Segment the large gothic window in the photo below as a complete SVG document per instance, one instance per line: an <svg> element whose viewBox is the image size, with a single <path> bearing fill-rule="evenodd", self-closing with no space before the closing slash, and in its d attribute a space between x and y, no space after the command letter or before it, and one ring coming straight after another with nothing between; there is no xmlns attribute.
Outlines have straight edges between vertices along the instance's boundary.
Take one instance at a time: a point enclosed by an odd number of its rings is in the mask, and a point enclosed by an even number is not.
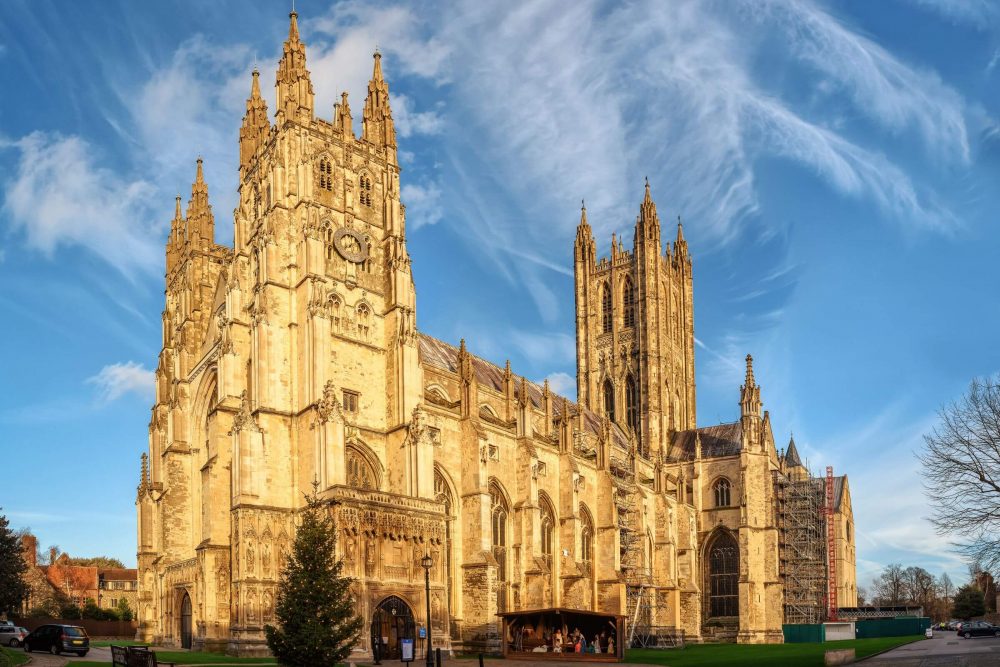
<svg viewBox="0 0 1000 667"><path fill-rule="evenodd" d="M581 504L580 509L581 520L580 547L579 559L590 566L593 561L593 545L594 529L592 517L586 507Z"/></svg>
<svg viewBox="0 0 1000 667"><path fill-rule="evenodd" d="M627 328L633 327L635 323L635 299L634 288L630 279L626 278L623 288L622 300L624 312L623 319L623 326Z"/></svg>
<svg viewBox="0 0 1000 667"><path fill-rule="evenodd" d="M507 529L509 510L504 494L497 483L492 481L489 488L491 502L492 530L491 528L493 553L498 563L498 577L500 581L507 581L506 561Z"/></svg>
<svg viewBox="0 0 1000 667"><path fill-rule="evenodd" d="M541 552L544 559L551 564L553 551L553 540L555 517L550 503L544 498L540 498L541 512Z"/></svg>
<svg viewBox="0 0 1000 667"><path fill-rule="evenodd" d="M725 478L721 478L714 484L713 488L715 499L715 507L728 507L731 503L731 484L729 480Z"/></svg>
<svg viewBox="0 0 1000 667"><path fill-rule="evenodd" d="M638 389L634 376L629 375L626 382L626 417L628 426L633 430L638 441L640 437L639 406Z"/></svg>
<svg viewBox="0 0 1000 667"><path fill-rule="evenodd" d="M710 617L739 616L739 592L738 588L739 556L738 546L734 538L729 533L721 533L715 540L708 554L708 565L709 613Z"/></svg>
<svg viewBox="0 0 1000 667"><path fill-rule="evenodd" d="M347 484L356 488L377 490L377 479L374 470L369 462L360 453L353 449L348 449L346 458L347 460Z"/></svg>
<svg viewBox="0 0 1000 667"><path fill-rule="evenodd" d="M435 468L434 479L434 490L437 501L443 504L446 516L445 525L445 563L448 609L450 614L452 607L452 598L454 589L453 574L452 539L451 528L454 500L450 486L440 471Z"/></svg>
<svg viewBox="0 0 1000 667"><path fill-rule="evenodd" d="M603 392L604 416L612 422L616 422L615 407L614 387L610 379L604 381Z"/></svg>
<svg viewBox="0 0 1000 667"><path fill-rule="evenodd" d="M605 283L601 289L602 333L608 333L612 331L613 318L612 299L612 293L610 287Z"/></svg>

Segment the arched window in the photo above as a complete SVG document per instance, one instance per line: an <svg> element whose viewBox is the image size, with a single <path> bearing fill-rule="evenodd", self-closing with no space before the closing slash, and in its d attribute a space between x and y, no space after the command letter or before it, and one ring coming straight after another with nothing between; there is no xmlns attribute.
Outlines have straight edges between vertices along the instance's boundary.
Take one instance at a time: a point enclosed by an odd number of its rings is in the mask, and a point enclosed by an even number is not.
<svg viewBox="0 0 1000 667"><path fill-rule="evenodd" d="M435 469L434 478L434 486L435 498L444 505L446 518L445 523L445 539L444 550L445 558L444 569L446 576L448 611L452 610L452 599L454 588L453 576L452 572L453 568L451 524L451 519L454 506L454 499L450 486L440 470Z"/></svg>
<svg viewBox="0 0 1000 667"><path fill-rule="evenodd" d="M541 515L541 552L544 559L551 564L553 551L553 538L555 519L553 510L551 505L546 498L540 497Z"/></svg>
<svg viewBox="0 0 1000 667"><path fill-rule="evenodd" d="M342 303L340 298L335 295L330 295L328 303L328 307L331 320L331 324L333 332L340 332L341 328L343 315L342 310Z"/></svg>
<svg viewBox="0 0 1000 667"><path fill-rule="evenodd" d="M346 454L347 466L347 485L357 488L375 490L377 489L377 479L373 467L361 453L349 447Z"/></svg>
<svg viewBox="0 0 1000 667"><path fill-rule="evenodd" d="M491 513L492 519L491 526L493 554L498 564L498 580L507 582L506 554L507 532L507 524L509 513L509 509L503 492L495 481L491 481L489 488L491 503Z"/></svg>
<svg viewBox="0 0 1000 667"><path fill-rule="evenodd" d="M360 303L357 308L358 333L360 337L366 340L368 339L370 332L371 309L364 303Z"/></svg>
<svg viewBox="0 0 1000 667"><path fill-rule="evenodd" d="M332 226L328 225L325 231L325 245L326 259L328 260L333 259L334 253L334 232Z"/></svg>
<svg viewBox="0 0 1000 667"><path fill-rule="evenodd" d="M370 179L367 175L363 174L359 176L359 197L361 204L371 208L372 203L371 192L372 188Z"/></svg>
<svg viewBox="0 0 1000 667"><path fill-rule="evenodd" d="M604 382L603 392L604 416L612 422L616 422L615 407L614 387L610 379L609 379Z"/></svg>
<svg viewBox="0 0 1000 667"><path fill-rule="evenodd" d="M635 323L635 301L634 288L630 279L626 277L623 288L623 326L627 328L633 327Z"/></svg>
<svg viewBox="0 0 1000 667"><path fill-rule="evenodd" d="M735 539L728 533L720 533L713 543L708 554L708 571L709 611L710 617L731 617L739 615L739 592L738 588L739 566L739 551Z"/></svg>
<svg viewBox="0 0 1000 667"><path fill-rule="evenodd" d="M589 512L584 505L581 504L580 509L581 521L580 548L579 559L589 565L593 563L593 543L594 531L593 520Z"/></svg>
<svg viewBox="0 0 1000 667"><path fill-rule="evenodd" d="M731 484L727 478L721 478L714 484L713 488L715 499L715 507L728 507L731 503Z"/></svg>
<svg viewBox="0 0 1000 667"><path fill-rule="evenodd" d="M627 423L634 433L638 441L640 437L639 407L638 390L634 376L630 374L626 381L626 417Z"/></svg>
<svg viewBox="0 0 1000 667"><path fill-rule="evenodd" d="M602 332L607 333L612 331L613 318L612 299L612 291L606 282L601 289L602 327Z"/></svg>
<svg viewBox="0 0 1000 667"><path fill-rule="evenodd" d="M333 182L332 175L332 161L327 157L322 157L319 162L318 169L318 185L321 190L332 191L332 186Z"/></svg>

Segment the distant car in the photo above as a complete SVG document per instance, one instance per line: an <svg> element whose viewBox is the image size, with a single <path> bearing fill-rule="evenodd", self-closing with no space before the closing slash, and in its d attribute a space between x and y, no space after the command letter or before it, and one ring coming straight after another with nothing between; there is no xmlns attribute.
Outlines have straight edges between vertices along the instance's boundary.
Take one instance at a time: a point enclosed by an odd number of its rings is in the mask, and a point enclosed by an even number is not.
<svg viewBox="0 0 1000 667"><path fill-rule="evenodd" d="M85 656L89 649L89 637L84 628L77 626L48 624L39 627L26 636L23 641L24 652L41 651L48 651L54 655L58 655L63 652L75 653L81 657Z"/></svg>
<svg viewBox="0 0 1000 667"><path fill-rule="evenodd" d="M949 630L953 631L957 630L959 623L959 621L955 620L951 620L946 623L946 629Z"/></svg>
<svg viewBox="0 0 1000 667"><path fill-rule="evenodd" d="M20 646L25 637L29 634L25 628L12 625L0 625L0 645L12 647L16 647Z"/></svg>
<svg viewBox="0 0 1000 667"><path fill-rule="evenodd" d="M996 626L984 621L974 621L970 622L963 622L957 630L957 634L967 639L972 637L989 636L994 636L1000 638L1000 626Z"/></svg>

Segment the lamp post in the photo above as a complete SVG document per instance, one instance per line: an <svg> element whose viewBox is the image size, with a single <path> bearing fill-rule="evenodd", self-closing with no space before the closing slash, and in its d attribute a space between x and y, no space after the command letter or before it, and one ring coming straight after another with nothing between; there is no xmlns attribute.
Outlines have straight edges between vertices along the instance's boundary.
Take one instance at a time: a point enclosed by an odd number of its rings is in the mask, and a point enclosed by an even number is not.
<svg viewBox="0 0 1000 667"><path fill-rule="evenodd" d="M426 667L434 667L432 651L431 614L429 579L430 570L433 565L433 560L428 553L421 560L421 564L425 570L425 587L426 609L426 631L427 636L426 651Z"/></svg>

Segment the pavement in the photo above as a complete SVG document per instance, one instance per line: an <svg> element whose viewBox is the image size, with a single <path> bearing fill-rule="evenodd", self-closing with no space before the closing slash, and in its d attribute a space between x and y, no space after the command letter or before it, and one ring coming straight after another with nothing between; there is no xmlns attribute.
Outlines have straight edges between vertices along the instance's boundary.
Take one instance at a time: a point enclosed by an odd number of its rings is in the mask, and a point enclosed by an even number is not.
<svg viewBox="0 0 1000 667"><path fill-rule="evenodd" d="M957 636L955 632L937 631L932 639L914 642L859 662L866 667L1000 667L1000 638L984 637L965 639Z"/></svg>

